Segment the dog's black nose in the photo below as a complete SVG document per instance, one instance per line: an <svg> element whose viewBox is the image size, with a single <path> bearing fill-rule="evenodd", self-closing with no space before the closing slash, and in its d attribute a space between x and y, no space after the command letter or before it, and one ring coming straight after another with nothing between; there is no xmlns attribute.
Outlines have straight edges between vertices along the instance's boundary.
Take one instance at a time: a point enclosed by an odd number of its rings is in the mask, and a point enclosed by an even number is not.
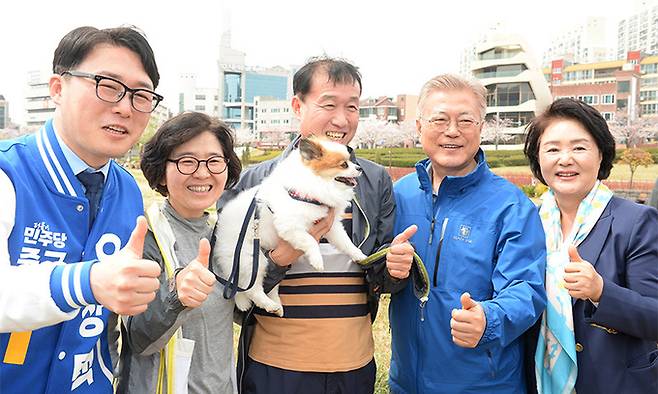
<svg viewBox="0 0 658 394"><path fill-rule="evenodd" d="M359 173L362 173L362 170L360 166L356 165L355 168Z"/></svg>

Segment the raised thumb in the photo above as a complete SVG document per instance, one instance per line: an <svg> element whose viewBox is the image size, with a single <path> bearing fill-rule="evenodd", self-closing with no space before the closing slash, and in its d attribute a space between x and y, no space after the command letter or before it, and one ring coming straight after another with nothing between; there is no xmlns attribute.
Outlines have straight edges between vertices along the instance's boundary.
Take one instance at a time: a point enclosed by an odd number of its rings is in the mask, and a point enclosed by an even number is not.
<svg viewBox="0 0 658 394"><path fill-rule="evenodd" d="M577 262L584 261L578 252L576 246L572 245L569 245L568 252L570 261L575 262Z"/></svg>
<svg viewBox="0 0 658 394"><path fill-rule="evenodd" d="M466 310L470 310L471 309L477 305L477 303L473 300L468 292L466 292L461 295L460 300L462 305L462 309Z"/></svg>
<svg viewBox="0 0 658 394"><path fill-rule="evenodd" d="M137 219L136 225L124 249L126 249L134 253L137 258L141 258L143 253L144 243L146 234L148 230L147 222L144 216L139 216Z"/></svg>
<svg viewBox="0 0 658 394"><path fill-rule="evenodd" d="M204 238L199 241L199 250L198 255L196 259L202 266L207 269L209 265L209 258L211 250L209 241L205 238Z"/></svg>
<svg viewBox="0 0 658 394"><path fill-rule="evenodd" d="M392 242L393 245L395 245L403 243L407 241L415 234L417 230L417 226L416 225L412 225L408 227L404 230L404 231L396 236Z"/></svg>

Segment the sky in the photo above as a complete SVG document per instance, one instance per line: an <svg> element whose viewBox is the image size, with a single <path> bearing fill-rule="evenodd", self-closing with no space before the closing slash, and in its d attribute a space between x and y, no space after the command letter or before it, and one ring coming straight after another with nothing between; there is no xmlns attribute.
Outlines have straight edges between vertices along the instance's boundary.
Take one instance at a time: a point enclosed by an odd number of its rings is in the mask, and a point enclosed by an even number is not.
<svg viewBox="0 0 658 394"><path fill-rule="evenodd" d="M165 104L172 109L177 108L180 73L197 73L201 87L217 87L217 63L220 35L230 27L233 47L246 53L246 64L252 66L301 65L310 57L324 54L346 58L359 67L363 76L363 97L392 96L399 94L416 94L425 81L438 73L459 71L459 60L463 50L491 25L498 22L507 29L523 36L539 61L550 40L564 30L585 22L588 16L606 16L614 27L619 19L630 14L640 1L612 0L556 0L537 2L529 0L448 1L438 0L331 0L323 2L308 0L190 0L184 1L116 0L102 2L87 0L47 1L13 1L10 10L4 10L0 23L0 92L10 103L10 118L20 124L25 117L23 108L29 70L50 70L53 52L62 36L75 27L86 25L102 28L128 24L137 26L145 33L154 50L161 77L159 92L165 96ZM616 35L610 35L610 46L616 46Z"/></svg>

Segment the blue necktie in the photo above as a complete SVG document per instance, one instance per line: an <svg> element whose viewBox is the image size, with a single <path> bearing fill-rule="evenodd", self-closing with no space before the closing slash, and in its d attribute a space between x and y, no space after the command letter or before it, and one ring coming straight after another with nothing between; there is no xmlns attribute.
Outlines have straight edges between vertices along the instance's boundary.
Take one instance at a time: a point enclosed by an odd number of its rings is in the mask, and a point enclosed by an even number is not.
<svg viewBox="0 0 658 394"><path fill-rule="evenodd" d="M104 181L104 175L100 172L91 172L85 171L76 175L85 188L85 195L88 199L90 208L89 219L89 226L91 227L95 219L103 189Z"/></svg>

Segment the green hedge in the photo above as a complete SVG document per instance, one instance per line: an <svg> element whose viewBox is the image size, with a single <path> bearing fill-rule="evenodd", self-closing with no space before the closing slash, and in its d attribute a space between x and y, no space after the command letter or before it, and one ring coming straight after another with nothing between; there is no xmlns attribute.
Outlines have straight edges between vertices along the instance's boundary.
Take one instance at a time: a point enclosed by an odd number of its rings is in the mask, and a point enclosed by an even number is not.
<svg viewBox="0 0 658 394"><path fill-rule="evenodd" d="M381 148L377 149L356 149L357 156L373 161L385 166L404 167L413 167L416 162L427 157L421 148ZM486 151L485 155L488 163L491 168L512 166L527 166L528 162L524 155L522 150L500 150L496 151ZM250 157L250 163L258 163L276 157L282 152L278 150L270 150L261 155ZM658 163L658 148L641 148L651 153L654 163ZM618 149L615 156L619 158L624 149Z"/></svg>

